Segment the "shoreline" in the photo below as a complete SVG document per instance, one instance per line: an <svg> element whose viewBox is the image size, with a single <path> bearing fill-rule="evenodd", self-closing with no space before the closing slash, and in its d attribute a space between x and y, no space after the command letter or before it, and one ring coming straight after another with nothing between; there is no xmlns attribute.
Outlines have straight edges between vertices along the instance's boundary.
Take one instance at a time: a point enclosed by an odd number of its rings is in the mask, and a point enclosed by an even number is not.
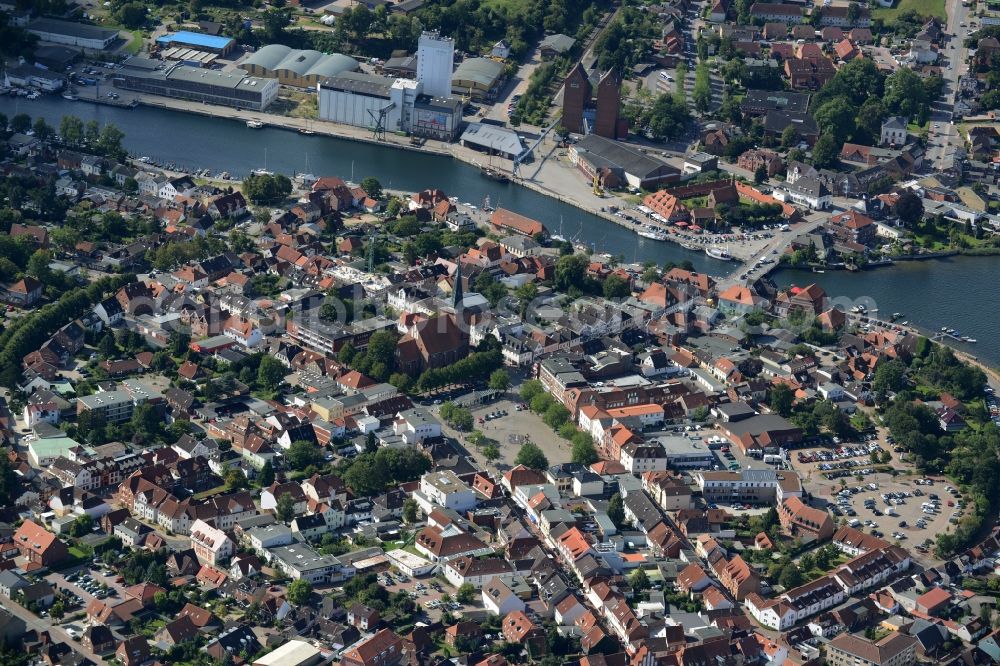
<svg viewBox="0 0 1000 666"><path fill-rule="evenodd" d="M327 121L276 115L265 112L247 111L144 94L133 94L132 98L141 106L167 111L192 113L204 117L233 120L242 123L252 120L263 122L265 128L301 133L305 130L317 136L397 149L440 157L450 157L474 168L478 167L482 154L455 143L448 143L434 139L425 139L421 145L410 145L409 138L389 133L384 140L377 140L368 135L370 130ZM638 230L644 226L600 208L619 207L613 202L604 207L593 207L580 200L576 194L565 193L535 180L547 162L554 157L557 146L553 144L542 156L542 146L536 148L536 164L532 163L532 177L511 178L510 185L522 187L612 223L633 233L638 243L670 243L687 252L705 255L705 249L718 243L707 243L702 247L687 247L691 239L668 232L664 240L648 239L638 235ZM969 248L891 258L891 262L877 264L861 269L890 268L897 261L919 261L957 256L1000 256L1000 248ZM747 259L734 252L734 260L726 263L736 268L721 277L730 279L746 267ZM102 99L92 99L82 96L73 101L121 107L129 106L128 102L115 100L114 104L108 104ZM786 267L777 262L767 267L760 277L766 277ZM592 241L591 252L595 254L602 253L602 248ZM582 181L577 179L582 192L589 192ZM820 270L844 270L836 267L824 267Z"/></svg>
<svg viewBox="0 0 1000 666"><path fill-rule="evenodd" d="M244 111L137 93L138 105L161 110L192 113L204 117L233 120L242 123L253 119L264 123L263 129L275 129L300 133L305 129L320 137L345 140L369 145L386 147L441 157L449 157L477 169L483 153L468 149L456 142L448 143L435 139L425 139L420 146L410 145L409 138L387 133L386 140L377 140L368 136L369 130L327 121L275 115L264 112ZM604 207L590 207L573 194L564 193L540 183L535 178L556 149L554 145L543 155L536 157L537 167L533 168L534 176L511 178L510 185L522 187L613 223L635 234L639 242L670 243L688 252L705 255L704 249L684 247L691 239L667 232L665 240L648 239L638 235L638 231L644 225L630 221L600 208L619 207L613 202ZM80 98L76 101L104 104L104 100ZM581 179L579 185L581 192L590 192ZM592 242L592 253L600 253L602 249ZM742 263L744 258L734 255L736 261L727 263ZM536 156L542 151L540 145L536 150ZM119 107L128 107L123 103L118 103ZM707 243L706 248L718 243Z"/></svg>

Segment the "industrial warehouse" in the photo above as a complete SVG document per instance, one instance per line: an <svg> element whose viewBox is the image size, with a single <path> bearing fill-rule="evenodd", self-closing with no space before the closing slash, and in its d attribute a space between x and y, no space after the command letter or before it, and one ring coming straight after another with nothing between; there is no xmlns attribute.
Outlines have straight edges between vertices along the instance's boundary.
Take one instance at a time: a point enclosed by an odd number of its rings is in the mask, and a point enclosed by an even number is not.
<svg viewBox="0 0 1000 666"><path fill-rule="evenodd" d="M422 94L422 82L400 78L396 79L357 72L346 72L322 82L318 87L318 106L320 119L360 127L368 127L376 131L409 133L418 136L450 141L456 137L462 120L462 103L460 99L432 97Z"/></svg>
<svg viewBox="0 0 1000 666"><path fill-rule="evenodd" d="M45 18L38 18L28 26L28 31L38 36L42 42L71 46L87 49L98 50L105 50L111 47L118 39L118 31L74 22Z"/></svg>
<svg viewBox="0 0 1000 666"><path fill-rule="evenodd" d="M276 80L248 76L245 72L211 70L180 64L165 64L161 61L140 57L133 57L126 61L121 69L116 72L113 82L115 87L125 90L257 111L264 111L278 96L279 85Z"/></svg>
<svg viewBox="0 0 1000 666"><path fill-rule="evenodd" d="M282 85L304 88L315 88L321 81L348 72L357 71L359 67L357 61L350 57L342 54L326 54L313 50L299 50L278 44L271 44L261 48L243 61L239 66L248 73L254 76L276 79Z"/></svg>

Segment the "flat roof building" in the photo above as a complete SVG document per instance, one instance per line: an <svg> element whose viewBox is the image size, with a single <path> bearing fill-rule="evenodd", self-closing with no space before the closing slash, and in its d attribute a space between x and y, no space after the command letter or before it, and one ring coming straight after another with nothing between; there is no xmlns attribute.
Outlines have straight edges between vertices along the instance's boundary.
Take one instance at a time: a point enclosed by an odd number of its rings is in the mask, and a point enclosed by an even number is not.
<svg viewBox="0 0 1000 666"><path fill-rule="evenodd" d="M212 70L179 64L165 65L157 61L139 57L133 57L126 61L121 69L116 72L113 82L117 88L144 93L257 111L264 111L277 97L279 86L277 80L252 77L243 72Z"/></svg>
<svg viewBox="0 0 1000 666"><path fill-rule="evenodd" d="M156 39L156 43L160 48L183 47L216 54L224 56L231 52L235 45L235 40L229 37L211 35L189 31L180 31L173 33L168 33Z"/></svg>
<svg viewBox="0 0 1000 666"><path fill-rule="evenodd" d="M58 44L96 50L105 50L111 47L119 37L118 31L81 23L45 18L38 18L28 26L28 31L38 36L41 41L53 44Z"/></svg>

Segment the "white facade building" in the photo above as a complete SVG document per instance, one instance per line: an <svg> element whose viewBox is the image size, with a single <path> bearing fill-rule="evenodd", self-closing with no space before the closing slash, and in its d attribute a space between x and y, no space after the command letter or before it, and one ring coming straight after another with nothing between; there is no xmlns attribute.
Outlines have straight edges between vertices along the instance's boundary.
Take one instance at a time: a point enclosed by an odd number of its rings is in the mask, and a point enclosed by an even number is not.
<svg viewBox="0 0 1000 666"><path fill-rule="evenodd" d="M417 66L417 79L423 86L424 94L436 97L446 97L452 94L452 77L454 58L454 42L451 38L441 37L437 32L423 32L418 41Z"/></svg>
<svg viewBox="0 0 1000 666"><path fill-rule="evenodd" d="M426 515L430 514L434 507L441 507L463 513L476 507L476 494L469 486L462 482L454 472L450 470L426 473L421 479L419 490L412 495Z"/></svg>

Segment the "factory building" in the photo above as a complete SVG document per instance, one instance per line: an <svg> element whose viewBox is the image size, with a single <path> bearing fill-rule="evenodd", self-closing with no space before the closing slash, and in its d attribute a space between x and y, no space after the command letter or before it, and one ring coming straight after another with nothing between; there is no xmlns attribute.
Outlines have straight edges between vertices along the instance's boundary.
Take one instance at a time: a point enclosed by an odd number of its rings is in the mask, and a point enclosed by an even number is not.
<svg viewBox="0 0 1000 666"><path fill-rule="evenodd" d="M232 72L205 69L179 64L165 64L160 61L139 57L134 57L127 60L115 74L113 81L114 87L138 92L250 110L263 111L276 99L279 87L277 80L252 77L240 71Z"/></svg>
<svg viewBox="0 0 1000 666"><path fill-rule="evenodd" d="M162 49L178 48L194 50L214 54L218 56L227 56L235 46L235 39L223 36L217 36L187 31L180 31L173 33L169 33L156 39L157 46Z"/></svg>
<svg viewBox="0 0 1000 666"><path fill-rule="evenodd" d="M381 115L385 115L382 125L386 132L407 132L413 107L419 88L419 82L405 79L394 79L357 72L346 72L327 79L318 86L318 106L320 119L360 127L375 127Z"/></svg>
<svg viewBox="0 0 1000 666"><path fill-rule="evenodd" d="M375 128L381 116L385 132L402 132L424 137L450 141L456 137L462 120L462 102L452 97L441 98L424 95L421 82L408 79L383 77L356 72L346 72L323 81L318 87L319 119L360 127Z"/></svg>
<svg viewBox="0 0 1000 666"><path fill-rule="evenodd" d="M423 137L446 141L454 141L458 134L462 123L463 111L463 105L461 100L455 97L432 97L425 95L419 95L416 101L410 131L413 135Z"/></svg>
<svg viewBox="0 0 1000 666"><path fill-rule="evenodd" d="M505 64L488 58L467 58L461 63L452 76L452 95L463 97L467 97L477 102L493 102L504 80Z"/></svg>
<svg viewBox="0 0 1000 666"><path fill-rule="evenodd" d="M452 91L452 74L454 59L454 42L451 38L441 37L437 32L423 32L419 38L416 68L418 81L422 84L424 93L433 97L447 97Z"/></svg>
<svg viewBox="0 0 1000 666"><path fill-rule="evenodd" d="M119 38L118 31L80 23L46 18L38 18L28 26L28 31L38 36L42 42L71 46L87 49L98 50L105 50L111 47Z"/></svg>
<svg viewBox="0 0 1000 666"><path fill-rule="evenodd" d="M239 67L253 76L276 79L282 85L306 88L314 88L326 79L358 70L358 62L351 57L341 54L324 54L318 51L293 49L287 46L278 44L271 44L261 48L243 61Z"/></svg>

